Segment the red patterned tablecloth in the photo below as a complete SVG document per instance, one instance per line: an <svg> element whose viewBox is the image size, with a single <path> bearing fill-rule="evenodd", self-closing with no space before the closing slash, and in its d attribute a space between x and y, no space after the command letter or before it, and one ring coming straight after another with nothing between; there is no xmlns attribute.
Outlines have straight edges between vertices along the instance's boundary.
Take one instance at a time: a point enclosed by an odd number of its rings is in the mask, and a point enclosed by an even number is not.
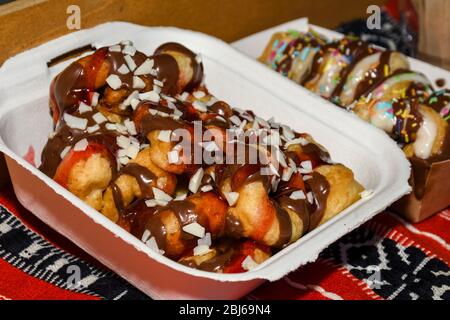
<svg viewBox="0 0 450 320"><path fill-rule="evenodd" d="M450 210L447 209L425 221L412 225L390 212L383 212L356 230L345 236L325 250L316 262L307 265L273 283L265 283L243 299L407 299L441 299L450 300L450 245ZM107 270L94 259L83 252L68 240L46 226L18 203L11 186L0 192L0 299L149 299L145 295L112 272ZM71 273L68 267L76 265L81 272L81 285L75 288L71 287Z"/></svg>

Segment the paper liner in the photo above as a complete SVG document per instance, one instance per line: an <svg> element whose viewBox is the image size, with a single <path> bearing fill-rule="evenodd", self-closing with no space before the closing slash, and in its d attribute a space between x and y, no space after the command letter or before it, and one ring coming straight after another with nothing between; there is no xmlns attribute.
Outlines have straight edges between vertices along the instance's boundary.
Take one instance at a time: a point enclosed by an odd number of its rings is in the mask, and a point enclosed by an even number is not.
<svg viewBox="0 0 450 320"><path fill-rule="evenodd" d="M422 199L417 199L413 192L403 197L392 205L391 209L413 222L419 222L450 206L450 160L438 162L432 164L426 179L424 195Z"/></svg>
<svg viewBox="0 0 450 320"><path fill-rule="evenodd" d="M93 28L70 34L23 53L5 62L0 72L0 151L5 152L14 188L20 202L42 220L151 297L163 299L183 298L188 299L232 299L241 297L266 280L275 281L309 261L314 261L324 248L369 219L410 190L407 181L410 174L409 164L395 143L378 130L367 125L358 118L331 105L305 90L298 90L297 86L219 40L199 33L172 28L148 28L126 23L106 23ZM31 163L39 165L40 153L52 129L52 120L48 113L48 89L51 78L71 62L65 61L49 69L46 63L65 52L91 44L97 47L114 43L130 38L138 49L150 55L162 42L173 41L180 42L195 51L201 53L206 73L206 84L212 93L236 107L251 109L264 118L272 117L298 131L307 132L328 149L334 161L343 163L353 170L358 181L373 192L370 197L362 199L249 272L237 274L218 274L192 269L171 260L153 251L143 243L73 195L34 167Z"/></svg>

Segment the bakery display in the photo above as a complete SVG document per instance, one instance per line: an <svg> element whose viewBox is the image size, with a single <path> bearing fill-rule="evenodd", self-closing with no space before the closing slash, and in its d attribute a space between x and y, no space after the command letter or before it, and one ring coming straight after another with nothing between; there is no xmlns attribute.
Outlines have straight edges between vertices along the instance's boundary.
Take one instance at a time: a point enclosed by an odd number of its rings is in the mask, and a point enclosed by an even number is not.
<svg viewBox="0 0 450 320"><path fill-rule="evenodd" d="M420 200L424 195L428 175L433 164L450 159L450 130L448 125L450 102L449 91L445 89L434 91L432 85L425 75L410 70L408 59L401 53L388 50L383 50L357 38L347 37L336 40L329 40L312 30L303 34L295 31L279 32L273 35L259 59L264 64L335 104L354 113L364 120L383 130L397 141L412 165L412 172L410 183L413 187L415 197Z"/></svg>
<svg viewBox="0 0 450 320"><path fill-rule="evenodd" d="M336 215L359 199L364 189L355 179L351 170L343 165L332 162L327 151L308 134L297 132L273 119L264 120L251 111L235 108L213 96L203 84L203 64L200 56L178 43L164 43L150 56L138 51L129 40L118 44L98 49L92 54L76 60L53 79L50 88L50 108L55 127L42 152L40 170L108 218L137 237L153 250L185 265L207 271L233 273L251 270L275 253Z"/></svg>

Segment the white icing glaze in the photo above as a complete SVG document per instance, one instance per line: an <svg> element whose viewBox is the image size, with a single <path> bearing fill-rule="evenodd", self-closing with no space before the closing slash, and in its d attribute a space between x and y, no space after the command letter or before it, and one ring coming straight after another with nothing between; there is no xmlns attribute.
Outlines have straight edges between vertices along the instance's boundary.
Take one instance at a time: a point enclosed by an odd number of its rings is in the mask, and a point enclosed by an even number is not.
<svg viewBox="0 0 450 320"><path fill-rule="evenodd" d="M326 98L330 97L331 94L337 85L338 83L337 79L339 76L341 71L344 67L348 66L350 62L347 56L339 53L337 49L333 53L329 53L325 60L325 65L321 71L320 80L310 89L314 92Z"/></svg>
<svg viewBox="0 0 450 320"><path fill-rule="evenodd" d="M315 48L306 47L301 51L299 56L293 59L292 65L291 69L288 74L288 78L289 78L298 83L301 83L310 72L313 63L313 59L318 49Z"/></svg>
<svg viewBox="0 0 450 320"><path fill-rule="evenodd" d="M420 111L423 117L423 121L421 126L417 132L417 138L413 145L415 155L420 158L425 159L429 158L431 154L433 145L437 134L437 125L429 115L425 112Z"/></svg>
<svg viewBox="0 0 450 320"><path fill-rule="evenodd" d="M385 95L389 94L396 84L404 82L407 84L414 82L422 83L426 85L430 84L427 78L422 75L423 74L412 72L407 72L391 77L387 79L381 84L376 88L375 88L371 94L373 100L374 99L381 100ZM401 95L401 91L398 91L397 97ZM404 87L406 91L407 85Z"/></svg>
<svg viewBox="0 0 450 320"><path fill-rule="evenodd" d="M342 92L340 97L341 101L344 105L348 105L350 103L354 100L354 96L358 83L364 78L367 71L371 69L373 65L378 63L381 55L381 53L374 53L364 58L355 65L352 70L348 76Z"/></svg>
<svg viewBox="0 0 450 320"><path fill-rule="evenodd" d="M372 109L370 113L370 123L383 130L386 132L391 133L396 122L392 109L392 104L388 102L381 101L374 105L373 105Z"/></svg>

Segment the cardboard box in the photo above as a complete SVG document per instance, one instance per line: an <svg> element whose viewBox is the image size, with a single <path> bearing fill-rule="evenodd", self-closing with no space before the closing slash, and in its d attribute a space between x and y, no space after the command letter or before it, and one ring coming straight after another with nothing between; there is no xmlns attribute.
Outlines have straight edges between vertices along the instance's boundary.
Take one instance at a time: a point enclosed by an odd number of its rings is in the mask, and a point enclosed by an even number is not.
<svg viewBox="0 0 450 320"><path fill-rule="evenodd" d="M425 190L422 199L417 199L413 191L393 204L390 208L397 213L414 223L421 221L446 208L450 205L450 160L433 163L427 177L424 190Z"/></svg>

